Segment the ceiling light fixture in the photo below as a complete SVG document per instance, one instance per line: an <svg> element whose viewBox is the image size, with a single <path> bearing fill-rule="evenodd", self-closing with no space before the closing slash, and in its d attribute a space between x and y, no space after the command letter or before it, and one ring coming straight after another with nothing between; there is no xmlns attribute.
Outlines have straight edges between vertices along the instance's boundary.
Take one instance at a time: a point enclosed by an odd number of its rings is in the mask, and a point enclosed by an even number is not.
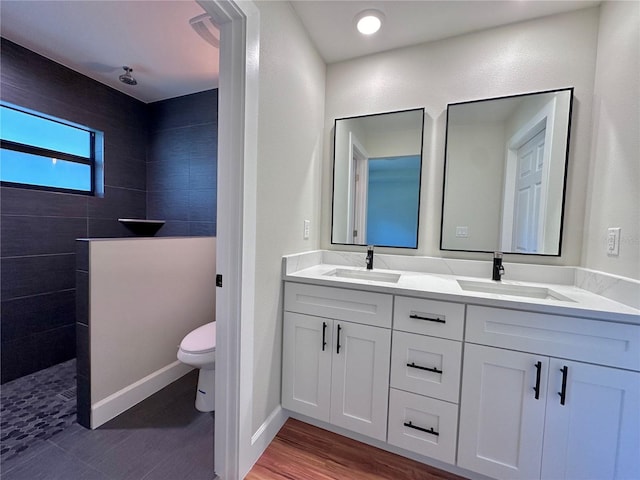
<svg viewBox="0 0 640 480"><path fill-rule="evenodd" d="M128 85L137 85L137 82L135 78L131 75L132 70L131 68L127 66L125 66L121 67L125 70L125 73L119 76L119 80L124 83Z"/></svg>
<svg viewBox="0 0 640 480"><path fill-rule="evenodd" d="M359 32L365 35L370 35L375 33L381 28L384 18L384 14L377 10L366 10L356 15L355 20L356 26Z"/></svg>

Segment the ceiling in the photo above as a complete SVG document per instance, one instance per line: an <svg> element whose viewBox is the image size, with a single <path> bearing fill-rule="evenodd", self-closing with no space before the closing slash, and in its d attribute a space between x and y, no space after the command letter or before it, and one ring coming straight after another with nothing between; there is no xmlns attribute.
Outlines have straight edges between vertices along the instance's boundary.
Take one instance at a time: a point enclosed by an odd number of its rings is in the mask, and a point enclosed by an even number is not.
<svg viewBox="0 0 640 480"><path fill-rule="evenodd" d="M565 0L504 0L492 1L476 0L350 1L300 0L291 3L323 58L328 64L370 54L441 39L516 22L598 5L599 1ZM381 31L369 37L359 34L355 29L354 16L366 9L378 9L385 17Z"/></svg>
<svg viewBox="0 0 640 480"><path fill-rule="evenodd" d="M4 37L57 62L146 103L216 88L218 84L218 50L202 39L190 25L189 20L204 13L204 9L192 0L162 1L137 0L115 1L54 1L0 0L0 34ZM130 66L139 85L131 86L121 83L118 79L124 65Z"/></svg>
<svg viewBox="0 0 640 480"><path fill-rule="evenodd" d="M194 32L188 21L205 12L194 0L122 0L118 1L0 0L0 33L4 37L87 76L147 103L215 88L218 84L218 51ZM529 0L475 1L337 1L297 0L290 2L325 61L330 63L524 20L597 5L599 1ZM364 37L355 31L353 19L356 14L371 7L384 12L386 19L381 31L376 36ZM131 66L139 85L129 86L117 81L124 65Z"/></svg>

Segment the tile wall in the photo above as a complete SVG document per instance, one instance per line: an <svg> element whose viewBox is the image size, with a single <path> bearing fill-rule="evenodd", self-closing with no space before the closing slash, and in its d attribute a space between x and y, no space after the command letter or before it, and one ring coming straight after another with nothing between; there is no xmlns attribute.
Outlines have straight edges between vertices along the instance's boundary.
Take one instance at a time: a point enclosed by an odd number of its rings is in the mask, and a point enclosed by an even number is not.
<svg viewBox="0 0 640 480"><path fill-rule="evenodd" d="M104 132L104 198L0 186L0 300L1 384L11 380L75 357L75 302L76 274L75 239L131 236L130 232L118 222L118 218L166 218L170 221L161 231L163 235L215 235L215 198L217 135L217 89L148 105L1 38L0 100L71 121ZM148 184L151 208L147 216L147 196ZM207 113L192 113L199 108Z"/></svg>
<svg viewBox="0 0 640 480"><path fill-rule="evenodd" d="M149 147L147 159L147 213L149 219L165 219L166 223L159 232L157 236L174 236L178 235L201 236L216 235L217 130L217 89L149 104Z"/></svg>

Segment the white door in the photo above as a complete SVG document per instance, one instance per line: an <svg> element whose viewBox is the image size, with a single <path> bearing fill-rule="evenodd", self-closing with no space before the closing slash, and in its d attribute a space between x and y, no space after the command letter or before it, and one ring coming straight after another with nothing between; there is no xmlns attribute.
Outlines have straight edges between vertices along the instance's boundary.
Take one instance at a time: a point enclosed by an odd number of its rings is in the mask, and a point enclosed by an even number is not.
<svg viewBox="0 0 640 480"><path fill-rule="evenodd" d="M385 441L387 420L389 377L389 367L391 332L387 329L334 320L331 398L331 423L374 438Z"/></svg>
<svg viewBox="0 0 640 480"><path fill-rule="evenodd" d="M332 348L332 335L333 321L324 318L285 312L284 316L283 337L283 353L282 404L284 408L298 412L323 421L329 421Z"/></svg>
<svg viewBox="0 0 640 480"><path fill-rule="evenodd" d="M540 225L540 204L542 188L544 160L545 130L544 129L518 149L517 156L517 174L515 194L513 245L516 252L538 252L540 234L539 229L544 225Z"/></svg>
<svg viewBox="0 0 640 480"><path fill-rule="evenodd" d="M539 478L546 396L546 383L549 358L535 355L488 347L466 344L465 349L460 416L458 455L458 466L498 479L527 480ZM539 387L537 398L534 388Z"/></svg>
<svg viewBox="0 0 640 480"><path fill-rule="evenodd" d="M551 359L550 368L542 470L542 479L640 479L640 373L555 359ZM564 406L560 393L564 392Z"/></svg>

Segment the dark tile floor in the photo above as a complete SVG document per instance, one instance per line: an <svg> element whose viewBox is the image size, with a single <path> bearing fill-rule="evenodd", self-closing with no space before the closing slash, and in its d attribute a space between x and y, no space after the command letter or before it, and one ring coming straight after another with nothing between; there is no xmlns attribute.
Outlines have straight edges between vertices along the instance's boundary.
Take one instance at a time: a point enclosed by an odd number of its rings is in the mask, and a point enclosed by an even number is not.
<svg viewBox="0 0 640 480"><path fill-rule="evenodd" d="M4 480L209 480L214 479L213 466L213 438L214 414L201 413L194 409L194 394L197 381L197 371L193 371L96 430L89 430L74 424L47 439L36 442L20 454L1 463L0 477Z"/></svg>
<svg viewBox="0 0 640 480"><path fill-rule="evenodd" d="M75 359L65 362L4 384L0 389L0 461L3 465L7 461L24 454L27 450L70 427L76 421L76 368Z"/></svg>

